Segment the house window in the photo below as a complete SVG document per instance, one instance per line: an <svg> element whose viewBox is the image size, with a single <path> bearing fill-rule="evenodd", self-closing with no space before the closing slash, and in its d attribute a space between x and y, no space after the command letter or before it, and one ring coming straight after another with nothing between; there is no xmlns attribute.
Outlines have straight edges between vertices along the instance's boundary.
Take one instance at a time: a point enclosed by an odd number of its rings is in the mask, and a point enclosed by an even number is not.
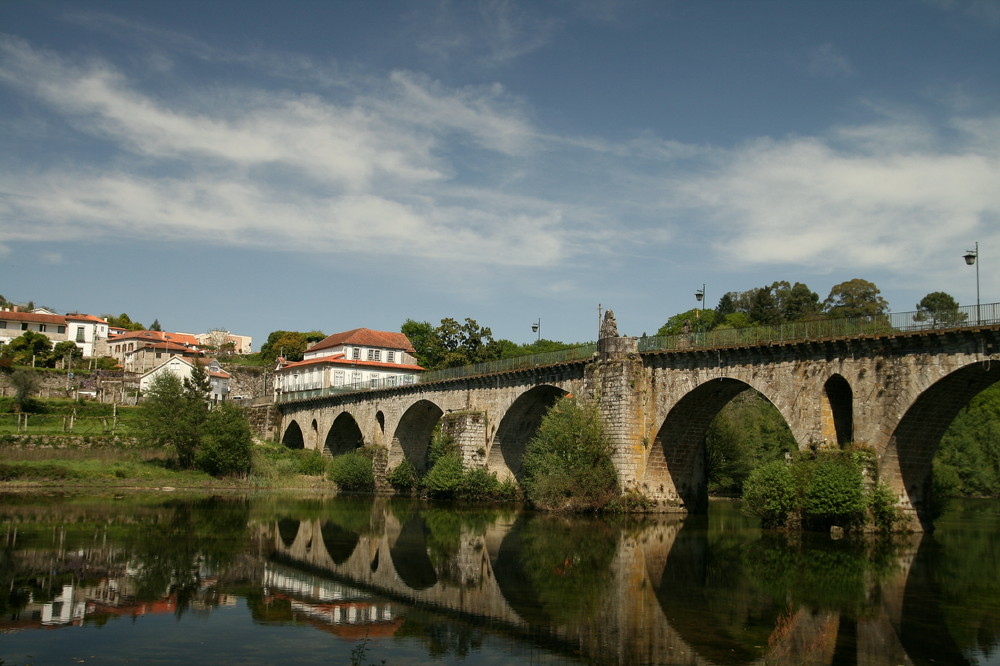
<svg viewBox="0 0 1000 666"><path fill-rule="evenodd" d="M344 382L344 371L340 370L336 370L334 374L334 386L342 386Z"/></svg>
<svg viewBox="0 0 1000 666"><path fill-rule="evenodd" d="M39 332L45 332L46 330L46 325L44 324L40 324L39 327Z"/></svg>
<svg viewBox="0 0 1000 666"><path fill-rule="evenodd" d="M385 378L385 382L386 386L397 386L397 377L394 375L390 375Z"/></svg>
<svg viewBox="0 0 1000 666"><path fill-rule="evenodd" d="M390 363L395 363L395 352L390 350L391 351L387 351L387 362Z"/></svg>
<svg viewBox="0 0 1000 666"><path fill-rule="evenodd" d="M61 325L57 326L57 333L59 334L63 334L66 332L66 328L64 325Z"/></svg>
<svg viewBox="0 0 1000 666"><path fill-rule="evenodd" d="M352 384L355 386L359 386L361 382L362 373L358 371L354 371L352 374Z"/></svg>
<svg viewBox="0 0 1000 666"><path fill-rule="evenodd" d="M7 322L3 321L0 321L0 329L5 329L7 326Z"/></svg>
<svg viewBox="0 0 1000 666"><path fill-rule="evenodd" d="M369 349L367 355L367 360L372 361L381 361L381 350L375 349Z"/></svg>
<svg viewBox="0 0 1000 666"><path fill-rule="evenodd" d="M84 327L77 327L76 332L76 342L85 342L85 331Z"/></svg>
<svg viewBox="0 0 1000 666"><path fill-rule="evenodd" d="M28 330L28 324L25 322L21 324L21 330Z"/></svg>
<svg viewBox="0 0 1000 666"><path fill-rule="evenodd" d="M355 360L360 360L361 352L360 348L356 347L352 349L352 359Z"/></svg>

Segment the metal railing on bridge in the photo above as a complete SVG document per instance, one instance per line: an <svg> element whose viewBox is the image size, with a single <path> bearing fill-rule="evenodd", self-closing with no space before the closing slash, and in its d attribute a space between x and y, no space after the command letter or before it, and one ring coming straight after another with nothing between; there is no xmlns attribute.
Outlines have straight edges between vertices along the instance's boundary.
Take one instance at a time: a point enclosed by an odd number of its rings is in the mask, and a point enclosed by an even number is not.
<svg viewBox="0 0 1000 666"><path fill-rule="evenodd" d="M663 336L645 336L638 339L638 350L644 352L712 348L741 347L802 341L881 335L903 332L941 330L1000 324L1000 302L973 306L964 306L941 313L922 311L903 312L867 317L791 322L773 326L758 326ZM425 383L519 370L589 359L598 351L596 342L583 345L561 350L425 372L416 378L416 383ZM375 380L340 386L291 392L278 396L278 402L283 402L356 392L398 387L404 384L394 380Z"/></svg>
<svg viewBox="0 0 1000 666"><path fill-rule="evenodd" d="M734 329L717 329L705 332L639 338L639 351L661 351L679 349L741 347L790 342L867 336L906 332L954 329L980 325L1000 325L1000 304L993 303L976 306L964 306L938 314L922 311L902 312L866 317L791 322L770 326L757 326Z"/></svg>

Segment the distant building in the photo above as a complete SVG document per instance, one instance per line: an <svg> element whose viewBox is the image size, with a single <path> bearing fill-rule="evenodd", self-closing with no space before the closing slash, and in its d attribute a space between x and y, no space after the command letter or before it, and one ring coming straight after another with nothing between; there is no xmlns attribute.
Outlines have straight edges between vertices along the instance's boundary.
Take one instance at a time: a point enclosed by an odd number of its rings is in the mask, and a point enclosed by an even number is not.
<svg viewBox="0 0 1000 666"><path fill-rule="evenodd" d="M197 341L192 335L168 333L159 331L142 330L144 331L131 331L107 339L107 355L117 360L126 372L145 373L161 364L165 360L176 356L184 358L198 358L203 355L197 347Z"/></svg>
<svg viewBox="0 0 1000 666"><path fill-rule="evenodd" d="M274 386L276 400L284 400L344 390L387 387L415 383L417 376L425 370L417 364L412 345L404 334L360 328L329 336L306 350L302 361L290 362L280 359L275 373Z"/></svg>
<svg viewBox="0 0 1000 666"><path fill-rule="evenodd" d="M209 397L214 403L227 399L230 392L230 375L224 371L216 359L209 360L186 358L182 356L174 356L164 361L159 365L143 374L140 379L140 391L145 392L156 377L165 372L170 372L183 381L191 377L195 363L201 363L209 377L211 388Z"/></svg>
<svg viewBox="0 0 1000 666"><path fill-rule="evenodd" d="M226 330L220 329L216 329L207 333L194 335L199 345L212 348L221 352L231 351L236 354L248 354L252 353L252 336L246 336L236 335Z"/></svg>
<svg viewBox="0 0 1000 666"><path fill-rule="evenodd" d="M101 342L106 340L109 336L109 325L106 320L92 315L76 313L68 313L65 317L67 328L67 338L77 344L81 349L85 357L93 357Z"/></svg>
<svg viewBox="0 0 1000 666"><path fill-rule="evenodd" d="M66 318L62 315L21 312L15 308L0 310L0 343L5 344L29 331L44 334L53 344L67 340L67 325Z"/></svg>

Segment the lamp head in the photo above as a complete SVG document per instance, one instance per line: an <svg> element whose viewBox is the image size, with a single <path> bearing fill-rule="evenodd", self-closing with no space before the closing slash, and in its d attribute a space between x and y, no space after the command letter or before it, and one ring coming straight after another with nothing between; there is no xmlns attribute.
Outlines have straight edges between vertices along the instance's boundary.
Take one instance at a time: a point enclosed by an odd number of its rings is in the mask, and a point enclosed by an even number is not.
<svg viewBox="0 0 1000 666"><path fill-rule="evenodd" d="M973 250L969 250L964 256L965 261L969 266L974 265L976 261L979 253Z"/></svg>

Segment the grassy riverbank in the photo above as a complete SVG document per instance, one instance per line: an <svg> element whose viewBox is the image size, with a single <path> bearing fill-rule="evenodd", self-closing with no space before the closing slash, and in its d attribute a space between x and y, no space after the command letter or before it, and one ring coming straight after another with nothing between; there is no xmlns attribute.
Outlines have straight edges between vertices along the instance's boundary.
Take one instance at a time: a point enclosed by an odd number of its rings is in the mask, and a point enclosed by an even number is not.
<svg viewBox="0 0 1000 666"><path fill-rule="evenodd" d="M66 487L103 489L128 488L170 488L250 490L264 488L323 490L333 491L337 488L326 476L326 461L316 454L290 450L265 444L254 446L252 471L245 477L214 477L201 471L178 469L170 452L145 448L118 447L82 448L45 448L8 446L0 448L0 490L58 488Z"/></svg>

